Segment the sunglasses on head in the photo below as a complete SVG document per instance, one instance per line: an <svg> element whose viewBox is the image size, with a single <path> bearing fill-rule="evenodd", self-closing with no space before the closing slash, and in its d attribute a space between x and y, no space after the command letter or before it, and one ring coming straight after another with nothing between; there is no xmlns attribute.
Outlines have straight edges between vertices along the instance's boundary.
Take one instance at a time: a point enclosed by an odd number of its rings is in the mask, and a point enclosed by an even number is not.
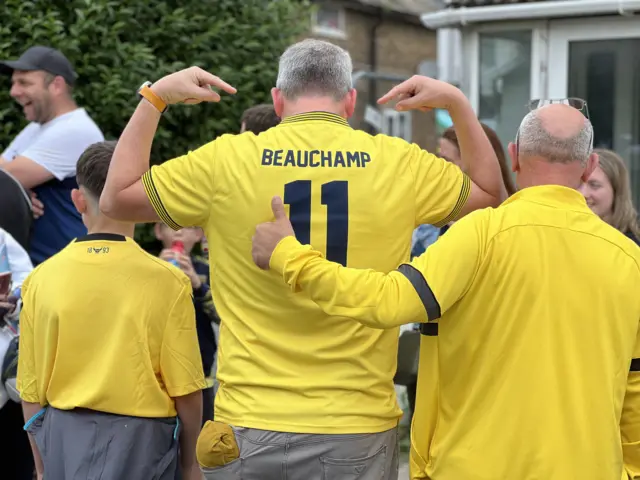
<svg viewBox="0 0 640 480"><path fill-rule="evenodd" d="M534 99L530 100L527 106L530 111L532 111L545 106L553 104L564 104L574 108L582 112L584 116L588 119L590 118L587 103L586 101L580 98L574 97L568 97L570 98L558 99Z"/></svg>

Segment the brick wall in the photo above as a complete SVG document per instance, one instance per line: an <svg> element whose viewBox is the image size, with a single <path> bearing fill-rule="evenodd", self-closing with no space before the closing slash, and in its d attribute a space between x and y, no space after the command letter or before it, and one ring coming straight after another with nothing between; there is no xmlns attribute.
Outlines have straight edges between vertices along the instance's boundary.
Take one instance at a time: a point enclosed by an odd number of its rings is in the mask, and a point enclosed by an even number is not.
<svg viewBox="0 0 640 480"><path fill-rule="evenodd" d="M436 34L422 26L416 17L410 19L401 15L384 16L377 30L377 71L382 73L409 76L417 73L418 66L423 60L436 60ZM311 37L327 40L346 48L351 54L354 64L354 70L371 70L369 63L370 37L373 26L379 21L377 14L346 8L346 38L325 37L312 33ZM412 123L412 141L433 152L436 144L436 135L433 113L413 112ZM364 111L369 99L369 83L366 79L360 81L356 87L358 91L358 104L352 124L357 128L366 128L363 119ZM375 92L376 99L394 86L394 82L377 81Z"/></svg>

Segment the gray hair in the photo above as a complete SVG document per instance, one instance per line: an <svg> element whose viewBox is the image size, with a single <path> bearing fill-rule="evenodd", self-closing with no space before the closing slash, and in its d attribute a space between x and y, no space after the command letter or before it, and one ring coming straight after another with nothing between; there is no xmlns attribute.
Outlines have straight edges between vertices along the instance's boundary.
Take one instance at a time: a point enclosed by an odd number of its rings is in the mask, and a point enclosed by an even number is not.
<svg viewBox="0 0 640 480"><path fill-rule="evenodd" d="M329 42L312 39L307 39L288 47L280 59L276 86L288 100L293 100L304 95L329 96L338 101L344 98L352 87L352 59L347 51Z"/></svg>
<svg viewBox="0 0 640 480"><path fill-rule="evenodd" d="M592 151L593 133L593 128L590 121L586 118L583 127L573 136L564 138L554 136L545 129L535 110L525 116L518 131L518 154L524 156L537 156L542 157L552 163L569 163L577 161L584 165Z"/></svg>

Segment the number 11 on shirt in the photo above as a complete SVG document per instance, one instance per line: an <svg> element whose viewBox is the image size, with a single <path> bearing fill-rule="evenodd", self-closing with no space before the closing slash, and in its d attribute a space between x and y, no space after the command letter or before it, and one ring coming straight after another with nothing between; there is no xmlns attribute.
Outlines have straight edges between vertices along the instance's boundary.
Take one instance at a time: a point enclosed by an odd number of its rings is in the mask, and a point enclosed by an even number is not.
<svg viewBox="0 0 640 480"><path fill-rule="evenodd" d="M333 181L322 185L321 190L321 203L327 206L327 244L326 259L346 266L347 260L348 226L348 181ZM308 180L298 180L285 185L283 202L290 205L290 220L297 238L302 244L310 244L311 230L311 200L312 182Z"/></svg>

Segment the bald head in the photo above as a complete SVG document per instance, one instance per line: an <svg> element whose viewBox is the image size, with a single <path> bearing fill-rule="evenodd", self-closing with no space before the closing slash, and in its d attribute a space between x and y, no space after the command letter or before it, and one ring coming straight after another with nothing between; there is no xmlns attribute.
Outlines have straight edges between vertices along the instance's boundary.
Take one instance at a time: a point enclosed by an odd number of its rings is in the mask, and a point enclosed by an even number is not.
<svg viewBox="0 0 640 480"><path fill-rule="evenodd" d="M521 158L532 157L542 158L552 163L564 163L579 162L585 165L591 153L592 147L593 130L590 122L579 110L564 104L551 104L530 112L523 120L520 126L518 137L518 154Z"/></svg>

